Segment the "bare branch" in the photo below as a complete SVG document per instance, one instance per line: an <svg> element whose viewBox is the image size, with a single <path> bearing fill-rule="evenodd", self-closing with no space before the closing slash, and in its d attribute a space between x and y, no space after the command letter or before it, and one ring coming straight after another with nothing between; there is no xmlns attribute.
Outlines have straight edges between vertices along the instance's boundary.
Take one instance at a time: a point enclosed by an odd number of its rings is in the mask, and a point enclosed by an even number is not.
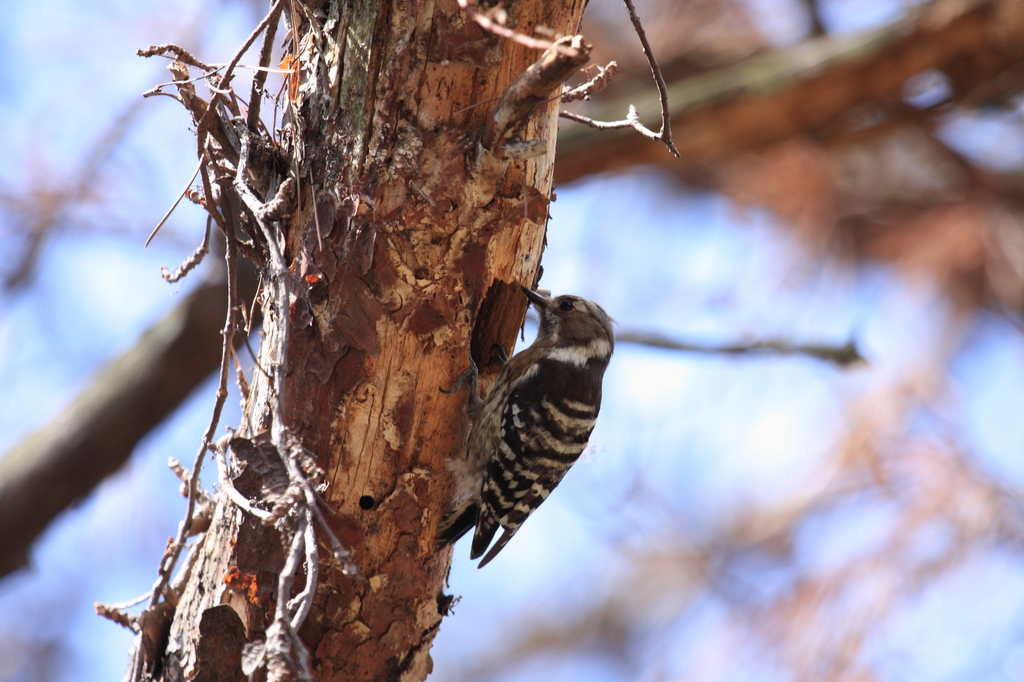
<svg viewBox="0 0 1024 682"><path fill-rule="evenodd" d="M630 0L624 0L636 32L640 39L658 88L661 109L662 123L660 131L654 132L641 123L634 104L629 105L626 120L610 122L602 122L580 115L564 111L560 112L560 116L591 127L604 130L630 127L649 139L663 142L674 156L679 157L679 152L671 138L671 119L668 103L667 89L662 72L654 56L644 30ZM566 102L578 99L589 99L591 94L604 88L617 69L617 62L610 62L607 68L598 67L599 73L593 80L563 95L562 101Z"/></svg>
<svg viewBox="0 0 1024 682"><path fill-rule="evenodd" d="M630 103L627 114L627 119L619 121L606 122L593 120L587 117L569 112L560 112L560 116L583 124L597 129L606 130L631 127L641 134L649 139L657 141L661 141L662 137L660 133L655 133L644 126L640 121L636 110L634 106Z"/></svg>
<svg viewBox="0 0 1024 682"><path fill-rule="evenodd" d="M222 232L226 232L226 225L232 218L226 217L222 211L218 210L216 198L206 165L201 163L200 170L200 176L203 187L204 201L204 205L208 213L218 225Z"/></svg>
<svg viewBox="0 0 1024 682"><path fill-rule="evenodd" d="M556 44L571 52L567 56L564 51L550 48L533 64L515 79L503 93L488 120L481 142L483 147L493 152L497 150L525 125L529 115L540 103L547 101L573 72L588 61L591 46L586 43L581 35L561 38Z"/></svg>
<svg viewBox="0 0 1024 682"><path fill-rule="evenodd" d="M268 12L239 48L225 67L212 67L202 62L178 45L166 44L138 50L137 54L144 57L174 53L176 61L203 69L212 95L208 104L196 97L190 85L193 79L188 78L184 66L174 72L177 76L173 82L179 89L183 104L191 111L197 122L197 154L201 161L195 173L199 173L206 158L207 137L214 128L213 123L221 99L229 94L234 97L230 85L234 72L242 57L260 35L273 23L275 27L285 0L276 0ZM182 194L150 235L149 242L173 211L188 188L187 186ZM265 69L264 59L269 60L269 49L265 40L260 57L260 66ZM257 92L256 80L265 80L265 71L258 68L253 93ZM224 74L214 83L214 74L224 68ZM232 99L229 103L237 111ZM215 215L219 226L224 227ZM208 184L204 176L204 186ZM226 135L231 131L223 131ZM208 199L211 192L207 191Z"/></svg>
<svg viewBox="0 0 1024 682"><path fill-rule="evenodd" d="M203 240L199 247L184 261L172 272L165 267L161 267L161 274L164 279L170 283L177 282L193 269L200 264L209 250L209 243L211 228L212 218L207 216L206 227Z"/></svg>
<svg viewBox="0 0 1024 682"><path fill-rule="evenodd" d="M644 30L636 13L632 0L623 0L629 13L630 19L642 44L644 53L648 60L658 87L660 101L661 105L662 123L661 129L657 136L677 158L681 155L672 141L670 112L668 104L667 88L663 75L655 57ZM630 112L635 116L635 111Z"/></svg>
<svg viewBox="0 0 1024 682"><path fill-rule="evenodd" d="M315 590L318 579L319 564L315 531L311 519L307 517L303 529L303 543L305 552L306 580L303 590L288 603L288 607L293 613L290 623L292 628L296 631L303 624L310 611L315 594Z"/></svg>
<svg viewBox="0 0 1024 682"><path fill-rule="evenodd" d="M138 442L170 413L216 368L221 346L218 334L224 319L225 285L221 276L202 283L160 321L144 333L134 347L112 361L95 376L86 389L50 423L24 438L0 459L0 547L0 577L24 565L30 544L55 516L124 464ZM258 278L253 268L244 268L240 282L245 298L254 297Z"/></svg>
<svg viewBox="0 0 1024 682"><path fill-rule="evenodd" d="M616 342L638 344L661 348L699 353L733 355L756 354L803 355L826 361L844 368L867 363L866 359L861 355L853 339L840 346L812 344L800 344L779 340L770 340L748 343L720 345L690 343L677 341L658 334L628 331L616 334Z"/></svg>
<svg viewBox="0 0 1024 682"><path fill-rule="evenodd" d="M281 183L273 197L261 207L261 213L260 217L264 220L273 220L278 219L284 216L292 209L292 205L296 192L296 182L292 177L288 177Z"/></svg>
<svg viewBox="0 0 1024 682"><path fill-rule="evenodd" d="M25 244L19 256L8 256L5 260L16 264L12 270L3 274L3 287L9 290L14 290L26 283L31 276L46 240L61 223L76 204L93 193L94 188L101 182L103 166L132 129L134 123L141 110L141 101L133 101L111 120L110 125L96 139L86 154L80 166L69 181L47 190L31 192L32 202L26 202L30 208L25 211L25 225L21 230L25 236Z"/></svg>
<svg viewBox="0 0 1024 682"><path fill-rule="evenodd" d="M604 67L594 64L597 74L585 83L581 85L563 92L560 99L563 104L574 101L581 100L587 101L594 95L604 90L607 86L618 70L618 65L616 61L611 61Z"/></svg>
<svg viewBox="0 0 1024 682"><path fill-rule="evenodd" d="M250 131L254 133L258 132L258 124L260 120L260 111L264 86L269 71L268 69L272 55L274 39L276 35L278 21L271 19L269 23L261 46L257 71L253 79L248 106L247 125ZM279 16L283 5L278 3L276 11Z"/></svg>
<svg viewBox="0 0 1024 682"><path fill-rule="evenodd" d="M172 43L165 43L165 44L149 46L149 48L137 50L137 55L146 58L154 56L165 56L169 53L173 53L176 60L206 71L213 71L216 69L199 60L188 51L176 44Z"/></svg>
<svg viewBox="0 0 1024 682"><path fill-rule="evenodd" d="M233 76L234 70L241 58L248 50L253 43L268 27L272 22L276 22L283 6L284 0L276 0L267 14L250 34L228 64L227 68L218 85L219 89L227 89ZM213 104L213 100L211 100L211 107Z"/></svg>
<svg viewBox="0 0 1024 682"><path fill-rule="evenodd" d="M264 521L271 516L270 512L253 506L250 500L246 498L234 487L227 461L227 449L232 435L228 434L216 442L213 449L218 468L218 486L236 506L250 514Z"/></svg>
<svg viewBox="0 0 1024 682"><path fill-rule="evenodd" d="M186 195L193 182L194 182L202 167L203 161L200 160L193 174L172 205L151 232L144 245L147 247L161 228L169 218L180 202Z"/></svg>
<svg viewBox="0 0 1024 682"><path fill-rule="evenodd" d="M140 631L138 626L134 617L126 612L123 608L119 608L113 605L106 605L95 601L94 606L97 615L112 621L129 629L136 633Z"/></svg>
<svg viewBox="0 0 1024 682"><path fill-rule="evenodd" d="M227 268L227 307L224 323L219 378L214 407L208 428L202 439L192 467L188 488L188 502L184 520L180 523L177 539L171 552L160 565L159 576L150 595L150 608L155 608L163 594L186 540L191 534L199 491L199 479L203 461L214 440L215 433L220 421L220 416L228 394L227 390L234 337L238 327L236 319L237 283L237 273L236 256L233 231L229 222L225 237L226 248L225 257Z"/></svg>
<svg viewBox="0 0 1024 682"><path fill-rule="evenodd" d="M169 96L180 100L180 97L164 92L163 88L170 85L180 86L187 83L189 84L206 79L220 71L224 66L210 68L211 70L190 78L172 80L168 82L160 83L143 92L141 97L146 98L161 95Z"/></svg>
<svg viewBox="0 0 1024 682"><path fill-rule="evenodd" d="M1024 24L1004 21L1011 3L1005 0L972 4L959 13L944 11L945 3L928 4L891 25L847 35L828 35L779 50L759 54L730 65L672 83L673 135L682 158L689 166L711 163L746 150L759 149L804 132L835 139L848 129L843 116L854 108L903 99L905 80L928 69L960 74L962 60L985 54L970 82L954 89L953 102L970 106L1011 95L1017 81L1004 76L1018 60L1010 46L1024 39ZM670 163L655 145L638 145L632 135L624 131L598 133L578 125L559 132L555 181L564 184L589 174L609 172L637 164ZM601 111L593 119L612 119L631 102L627 99L598 102ZM650 111L656 106L653 99L635 102L639 111ZM983 37L997 34L1001 36L997 46ZM932 120L948 109L944 107L931 113Z"/></svg>

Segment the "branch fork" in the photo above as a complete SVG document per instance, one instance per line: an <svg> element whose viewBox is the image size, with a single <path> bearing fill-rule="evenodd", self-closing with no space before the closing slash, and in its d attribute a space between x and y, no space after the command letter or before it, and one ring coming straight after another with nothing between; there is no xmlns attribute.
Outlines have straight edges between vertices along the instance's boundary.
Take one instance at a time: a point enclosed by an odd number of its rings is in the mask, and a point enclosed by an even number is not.
<svg viewBox="0 0 1024 682"><path fill-rule="evenodd" d="M529 116L538 105L550 101L557 96L565 80L588 62L591 47L581 35L563 37L556 41L542 54L540 58L512 82L499 99L485 127L481 143L483 147L499 157L503 155L503 147L526 125Z"/></svg>

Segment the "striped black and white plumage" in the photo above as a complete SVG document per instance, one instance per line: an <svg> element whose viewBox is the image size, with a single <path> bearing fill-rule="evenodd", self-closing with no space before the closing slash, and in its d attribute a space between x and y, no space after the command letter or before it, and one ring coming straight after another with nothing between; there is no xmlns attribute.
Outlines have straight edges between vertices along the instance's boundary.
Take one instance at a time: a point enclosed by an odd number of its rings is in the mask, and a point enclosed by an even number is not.
<svg viewBox="0 0 1024 682"><path fill-rule="evenodd" d="M470 559L479 558L487 549L500 525L505 530L480 563L481 568L494 558L536 508L547 498L585 448L600 409L603 376L615 344L610 318L599 305L574 295L550 298L525 288L523 290L540 314L539 334L532 345L506 362L476 414L469 438L466 458L452 462L459 488L454 509L441 521L438 530L438 548L451 544L475 526Z"/></svg>

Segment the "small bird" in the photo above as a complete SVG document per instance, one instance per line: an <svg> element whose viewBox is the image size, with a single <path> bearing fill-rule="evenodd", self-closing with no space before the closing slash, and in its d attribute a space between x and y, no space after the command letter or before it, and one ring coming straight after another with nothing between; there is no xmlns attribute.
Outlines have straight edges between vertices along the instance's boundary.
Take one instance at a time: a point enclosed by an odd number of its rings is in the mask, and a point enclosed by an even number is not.
<svg viewBox="0 0 1024 682"><path fill-rule="evenodd" d="M481 568L498 554L529 516L547 498L586 447L600 409L603 376L615 346L611 319L598 304L580 297L565 295L551 298L521 286L540 316L539 331L533 344L506 362L474 417L465 458L449 462L456 476L458 488L455 506L440 522L437 534L438 550L454 542L475 526L470 558L475 559L485 553L500 525L505 531L479 564ZM471 401L476 399L475 380Z"/></svg>

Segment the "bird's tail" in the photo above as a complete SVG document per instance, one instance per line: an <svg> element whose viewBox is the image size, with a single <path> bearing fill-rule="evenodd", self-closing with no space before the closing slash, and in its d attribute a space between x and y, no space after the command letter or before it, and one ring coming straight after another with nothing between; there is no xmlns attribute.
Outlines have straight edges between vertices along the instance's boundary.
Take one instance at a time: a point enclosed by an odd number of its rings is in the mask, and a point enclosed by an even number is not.
<svg viewBox="0 0 1024 682"><path fill-rule="evenodd" d="M478 505L470 498L461 503L444 517L438 526L436 544L436 549L439 550L455 542L476 525L479 511Z"/></svg>

